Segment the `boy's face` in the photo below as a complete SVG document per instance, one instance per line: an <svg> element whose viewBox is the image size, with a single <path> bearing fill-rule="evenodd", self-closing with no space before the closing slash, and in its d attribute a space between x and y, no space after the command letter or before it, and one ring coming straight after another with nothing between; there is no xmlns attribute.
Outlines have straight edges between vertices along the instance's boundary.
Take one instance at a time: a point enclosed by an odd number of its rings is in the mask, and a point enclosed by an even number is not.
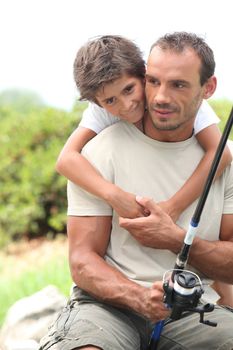
<svg viewBox="0 0 233 350"><path fill-rule="evenodd" d="M141 79L124 74L121 78L117 79L112 82L107 84L100 88L96 95L96 99L100 106L105 109L112 114L122 119L131 123L136 123L143 117L145 108L144 81Z"/></svg>

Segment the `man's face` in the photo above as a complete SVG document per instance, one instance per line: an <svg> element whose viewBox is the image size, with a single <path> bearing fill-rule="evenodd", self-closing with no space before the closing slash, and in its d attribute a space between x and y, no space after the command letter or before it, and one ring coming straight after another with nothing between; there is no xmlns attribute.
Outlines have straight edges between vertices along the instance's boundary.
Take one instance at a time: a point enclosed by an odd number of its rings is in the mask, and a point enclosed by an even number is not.
<svg viewBox="0 0 233 350"><path fill-rule="evenodd" d="M100 106L102 107L112 114L119 117L123 120L127 121L131 123L135 123L139 121L143 116L145 108L145 90L144 83L141 79L124 74L121 78L117 79L112 82L105 85L104 87L100 88L96 96L96 98Z"/></svg>
<svg viewBox="0 0 233 350"><path fill-rule="evenodd" d="M195 117L202 100L206 95L206 83L201 87L200 80L200 71L201 63L200 59L192 49L187 49L183 52L179 53L169 50L162 50L158 47L154 47L148 58L146 77L146 96L150 120L154 128L154 131L157 135L159 130L163 134L178 135L185 139L191 134ZM176 130L176 132L171 132Z"/></svg>

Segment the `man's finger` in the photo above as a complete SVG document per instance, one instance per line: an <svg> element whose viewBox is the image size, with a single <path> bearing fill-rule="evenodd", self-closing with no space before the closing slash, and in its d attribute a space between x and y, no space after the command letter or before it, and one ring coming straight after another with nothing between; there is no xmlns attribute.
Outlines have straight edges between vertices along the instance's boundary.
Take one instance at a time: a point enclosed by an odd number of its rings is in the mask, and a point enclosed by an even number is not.
<svg viewBox="0 0 233 350"><path fill-rule="evenodd" d="M125 228L129 227L133 228L134 226L138 227L139 223L140 224L142 217L140 217L132 219L127 218L119 217L119 224L121 227L125 227Z"/></svg>
<svg viewBox="0 0 233 350"><path fill-rule="evenodd" d="M145 210L151 212L152 210L157 208L157 206L155 202L154 202L152 198L144 197L140 196L136 196L136 199L137 203L144 207Z"/></svg>

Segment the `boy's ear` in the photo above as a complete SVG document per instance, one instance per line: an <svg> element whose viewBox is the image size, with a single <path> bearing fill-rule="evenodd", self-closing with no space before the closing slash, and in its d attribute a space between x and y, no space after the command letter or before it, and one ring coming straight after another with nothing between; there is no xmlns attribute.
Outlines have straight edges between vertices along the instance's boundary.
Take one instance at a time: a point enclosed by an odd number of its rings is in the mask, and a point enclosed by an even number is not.
<svg viewBox="0 0 233 350"><path fill-rule="evenodd" d="M210 98L214 93L216 89L217 85L217 80L215 76L211 76L204 85L204 89L203 98L206 99Z"/></svg>

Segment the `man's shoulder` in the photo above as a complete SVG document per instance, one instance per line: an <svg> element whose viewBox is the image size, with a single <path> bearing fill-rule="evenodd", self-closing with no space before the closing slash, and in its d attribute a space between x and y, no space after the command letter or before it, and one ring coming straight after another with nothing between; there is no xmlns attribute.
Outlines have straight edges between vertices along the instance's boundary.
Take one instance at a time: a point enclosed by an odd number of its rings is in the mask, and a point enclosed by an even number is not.
<svg viewBox="0 0 233 350"><path fill-rule="evenodd" d="M84 146L83 151L82 153L95 151L98 149L104 150L104 152L108 152L106 151L112 149L117 149L118 144L123 142L123 140L127 140L129 130L131 132L134 132L131 130L133 127L132 125L121 121L117 123L108 127L103 130L93 138Z"/></svg>
<svg viewBox="0 0 233 350"><path fill-rule="evenodd" d="M118 136L121 135L121 137L125 137L123 136L128 134L126 133L133 128L131 124L130 124L126 122L120 121L110 126L109 126L103 130L91 140L88 144L93 143L98 143L103 142L107 143L111 141L118 140Z"/></svg>

